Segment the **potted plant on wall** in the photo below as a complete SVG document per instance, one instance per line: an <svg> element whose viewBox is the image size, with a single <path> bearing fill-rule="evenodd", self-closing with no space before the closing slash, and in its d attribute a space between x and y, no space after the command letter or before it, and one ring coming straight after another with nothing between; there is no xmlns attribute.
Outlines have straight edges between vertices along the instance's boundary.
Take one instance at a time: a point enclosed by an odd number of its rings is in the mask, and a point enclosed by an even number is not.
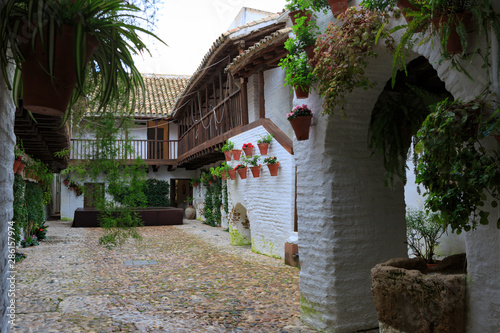
<svg viewBox="0 0 500 333"><path fill-rule="evenodd" d="M285 47L288 52L287 56L281 59L279 64L281 68L286 70L285 84L294 88L297 99L303 99L308 97L309 91L312 84L317 80L313 73L313 69L309 63L306 53L302 50L301 45L296 38L289 38L285 43Z"/></svg>
<svg viewBox="0 0 500 333"><path fill-rule="evenodd" d="M98 110L103 110L114 101L121 100L124 107L134 95L137 88L144 89L143 80L133 61L132 55L147 49L138 34L140 32L155 37L151 32L134 24L139 18L133 15L140 10L135 6L120 0L98 0L92 1L48 0L8 0L3 6L0 15L0 39L3 41L0 46L0 68L7 85L11 88L7 75L7 67L12 59L16 66L13 88L13 95L15 103L22 97L24 107L33 112L49 115L63 115L69 107L81 96L89 96L98 103ZM95 94L96 87L101 91ZM8 52L12 53L9 59Z"/></svg>
<svg viewBox="0 0 500 333"><path fill-rule="evenodd" d="M251 143L247 143L243 144L242 148L245 153L245 156L248 157L252 157L253 153L254 145Z"/></svg>
<svg viewBox="0 0 500 333"><path fill-rule="evenodd" d="M485 192L492 198L489 202L493 208L497 207L500 199L500 158L496 150L488 150L481 142L500 128L500 109L493 112L491 106L479 100L464 102L458 100L452 101L447 99L431 107L431 114L427 117L417 135L418 142L414 150L414 158L417 171L416 182L424 186L426 190L426 208L431 211L441 213L446 227L450 225L453 231L458 233L474 229L480 224L488 224L489 213L485 209L486 201ZM496 225L500 230L500 219Z"/></svg>
<svg viewBox="0 0 500 333"><path fill-rule="evenodd" d="M309 129L311 122L312 116L312 111L304 104L298 105L293 108L291 112L287 114L287 118L290 122L293 129L296 137L298 141L305 140L309 139Z"/></svg>
<svg viewBox="0 0 500 333"><path fill-rule="evenodd" d="M192 178L190 181L190 185L193 187L197 187L200 183L200 179L198 178Z"/></svg>
<svg viewBox="0 0 500 333"><path fill-rule="evenodd" d="M278 171L280 163L279 161L278 163L277 157L273 156L272 157L268 157L264 159L264 164L265 162L270 172L271 176L277 176Z"/></svg>
<svg viewBox="0 0 500 333"><path fill-rule="evenodd" d="M344 116L345 96L357 88L369 89L377 83L367 77L365 69L368 64L368 58L374 58L378 54L372 50L380 38L384 38L388 50L392 52L394 48L394 42L388 31L384 26L388 19L388 14L351 7L339 16L340 24L334 24L330 22L324 34L319 37L316 43L315 57L316 65L313 72L318 81L317 90L324 99L323 104L324 113L331 115L336 107L340 107L341 116Z"/></svg>
<svg viewBox="0 0 500 333"><path fill-rule="evenodd" d="M248 169L245 162L243 161L242 163L237 165L237 166L233 169L237 171L241 179L246 179L247 177L247 169Z"/></svg>
<svg viewBox="0 0 500 333"><path fill-rule="evenodd" d="M260 156L256 155L251 158L245 158L244 160L247 165L250 165L250 169L254 178L258 178L260 176L260 172L261 166L259 163L260 159Z"/></svg>
<svg viewBox="0 0 500 333"><path fill-rule="evenodd" d="M259 140L257 142L258 147L261 155L267 155L269 146L273 139L273 134L266 134L268 135L261 136Z"/></svg>
<svg viewBox="0 0 500 333"><path fill-rule="evenodd" d="M234 143L228 140L221 149L222 152L224 153L226 161L231 161L232 157L232 151L234 148Z"/></svg>

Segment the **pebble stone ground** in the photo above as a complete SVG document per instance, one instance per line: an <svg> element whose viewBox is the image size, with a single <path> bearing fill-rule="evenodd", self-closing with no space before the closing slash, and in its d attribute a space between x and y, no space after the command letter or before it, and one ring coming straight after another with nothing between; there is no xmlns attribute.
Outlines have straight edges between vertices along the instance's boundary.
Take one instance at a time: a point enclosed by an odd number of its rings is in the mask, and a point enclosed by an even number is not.
<svg viewBox="0 0 500 333"><path fill-rule="evenodd" d="M138 229L143 238L141 242L129 241L122 247L114 250L108 250L98 245L98 239L102 232L100 228L70 228L71 222L49 221L48 239L39 246L21 250L29 256L16 266L16 314L15 325L11 326L11 332L72 332L298 332L316 332L300 322L299 299L299 270L285 265L279 260L252 253L248 247L237 247L229 245L229 234L221 229L207 226L196 220L185 220L182 226L143 227Z"/></svg>

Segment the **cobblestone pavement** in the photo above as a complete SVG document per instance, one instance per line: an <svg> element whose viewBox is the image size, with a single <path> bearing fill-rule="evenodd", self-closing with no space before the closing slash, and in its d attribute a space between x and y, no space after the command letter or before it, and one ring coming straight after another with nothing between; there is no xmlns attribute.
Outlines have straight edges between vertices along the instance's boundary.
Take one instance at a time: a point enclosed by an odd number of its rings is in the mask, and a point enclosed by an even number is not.
<svg viewBox="0 0 500 333"><path fill-rule="evenodd" d="M48 239L36 247L20 249L29 256L17 265L16 294L16 314L15 325L11 327L11 332L184 332L317 332L300 323L298 278L299 270L285 265L279 260L252 253L248 247L234 247L229 244L229 234L220 228L212 228L194 220L185 221L185 225L138 228L143 238L142 242L130 241L121 248L109 251L98 245L98 238L103 231L98 228L70 228L71 222L49 221Z"/></svg>

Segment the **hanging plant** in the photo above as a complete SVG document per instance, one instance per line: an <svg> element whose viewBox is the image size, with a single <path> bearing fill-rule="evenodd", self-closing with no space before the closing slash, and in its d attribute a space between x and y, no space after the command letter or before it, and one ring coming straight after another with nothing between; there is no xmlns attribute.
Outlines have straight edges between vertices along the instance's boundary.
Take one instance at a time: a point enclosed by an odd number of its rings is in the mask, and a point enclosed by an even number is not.
<svg viewBox="0 0 500 333"><path fill-rule="evenodd" d="M492 199L490 204L493 208L497 207L500 199L500 157L495 150L486 150L481 141L500 128L500 109L492 113L489 105L479 101L473 101L465 103L459 100L453 101L447 99L431 107L431 113L424 122L417 135L418 143L415 148L415 157L417 168L417 183L423 185L426 190L426 207L433 212L440 212L446 224L451 226L452 230L458 233L474 229L480 224L488 224L489 212L485 211L485 206L489 195ZM500 230L500 218L496 224Z"/></svg>
<svg viewBox="0 0 500 333"><path fill-rule="evenodd" d="M280 60L279 66L286 71L285 84L295 89L298 98L307 98L311 85L317 80L313 73L313 69L309 63L308 57L302 49L300 42L295 38L289 38L285 43L285 48L288 52L287 56ZM300 92L304 92L303 96Z"/></svg>
<svg viewBox="0 0 500 333"><path fill-rule="evenodd" d="M345 97L356 88L362 88L366 89L374 87L376 82L368 78L365 71L368 64L368 59L377 57L377 53L372 49L383 37L388 50L392 52L395 43L384 25L388 20L388 14L350 7L338 17L340 23L335 24L330 22L324 34L319 37L316 43L315 56L316 66L313 73L318 80L317 90L324 99L323 104L324 113L331 115L336 107L340 107L341 116L345 116L344 107L346 101Z"/></svg>

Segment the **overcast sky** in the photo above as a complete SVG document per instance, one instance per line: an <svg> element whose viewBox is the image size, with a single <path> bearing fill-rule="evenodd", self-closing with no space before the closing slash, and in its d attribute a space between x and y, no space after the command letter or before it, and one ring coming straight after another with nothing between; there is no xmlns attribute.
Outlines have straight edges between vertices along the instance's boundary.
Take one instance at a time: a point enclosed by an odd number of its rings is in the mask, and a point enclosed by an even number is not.
<svg viewBox="0 0 500 333"><path fill-rule="evenodd" d="M158 16L159 20L157 25L156 34L167 43L168 47L163 46L157 42L153 43L149 38L145 39L152 53L152 58L147 53L142 57L135 57L137 68L143 73L168 74L178 74L191 75L199 66L203 57L208 51L213 42L228 28L242 7L246 7L268 11L275 13L281 11L286 4L286 0L163 0Z"/></svg>

